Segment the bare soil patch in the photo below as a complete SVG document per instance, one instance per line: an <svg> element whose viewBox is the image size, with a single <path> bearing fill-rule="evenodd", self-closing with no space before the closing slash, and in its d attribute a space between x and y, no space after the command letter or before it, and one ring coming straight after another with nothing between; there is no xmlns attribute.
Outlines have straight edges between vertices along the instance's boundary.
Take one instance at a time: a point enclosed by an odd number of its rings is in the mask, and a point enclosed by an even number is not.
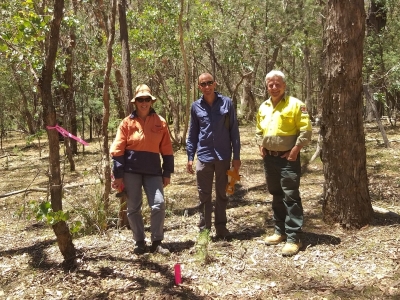
<svg viewBox="0 0 400 300"><path fill-rule="evenodd" d="M80 220L94 233L74 237L74 244L81 254L80 264L75 270L64 270L52 228L30 217L30 201L45 201L48 195L42 191L32 191L18 194L0 199L0 299L400 299L400 274L399 219L395 213L400 213L399 193L400 189L399 160L400 136L398 129L387 129L387 134L392 143L391 149L384 148L381 136L376 126L368 125L366 129L367 163L373 205L385 209L375 215L370 225L358 231L345 231L339 227L329 226L322 222L321 198L324 179L320 159L307 163L316 149L318 127L314 129L313 143L302 152L303 170L301 190L305 212L304 245L299 254L292 257L282 257L280 253L281 245L267 246L262 242L272 231L270 197L266 190L262 164L254 140L254 126L241 127L242 149L242 176L228 207L228 227L232 234L230 240L216 240L212 230L210 242L202 239L196 226L198 218L192 209L198 202L195 177L185 173L186 155L183 150L176 152L176 171L172 179L172 185L166 188L167 213L164 244L173 252L168 258L157 254L134 255L131 231L116 227L119 200L112 194L112 211L108 221L110 227L103 231L96 218L101 207L98 201L102 186L92 183L101 179L100 144L94 141L85 149L85 153L75 156L77 171L71 173L66 159L62 161L64 185L71 185L64 193L64 209L71 211L71 221ZM40 158L37 144L21 150L26 144L19 137L7 140L0 155L0 194L31 188L47 189L47 174L48 152L44 146ZM180 262L182 270L182 285L174 285L174 266ZM144 208L145 219L148 224L148 209Z"/></svg>

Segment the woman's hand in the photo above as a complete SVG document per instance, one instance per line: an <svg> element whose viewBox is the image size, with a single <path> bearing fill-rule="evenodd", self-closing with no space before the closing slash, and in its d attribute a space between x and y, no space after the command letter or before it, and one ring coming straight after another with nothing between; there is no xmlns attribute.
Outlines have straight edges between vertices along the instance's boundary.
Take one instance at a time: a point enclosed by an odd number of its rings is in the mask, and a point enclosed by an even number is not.
<svg viewBox="0 0 400 300"><path fill-rule="evenodd" d="M113 188L119 191L121 188L122 190L123 182L123 178L117 178L119 179L115 179L112 183L112 188Z"/></svg>

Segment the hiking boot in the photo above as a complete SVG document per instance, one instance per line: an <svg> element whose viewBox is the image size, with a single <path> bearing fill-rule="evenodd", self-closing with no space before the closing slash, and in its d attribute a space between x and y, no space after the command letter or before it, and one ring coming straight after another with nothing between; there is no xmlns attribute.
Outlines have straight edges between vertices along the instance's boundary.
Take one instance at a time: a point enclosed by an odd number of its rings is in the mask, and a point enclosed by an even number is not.
<svg viewBox="0 0 400 300"><path fill-rule="evenodd" d="M136 254L144 254L146 250L146 246L144 241L136 241L134 251L132 251Z"/></svg>
<svg viewBox="0 0 400 300"><path fill-rule="evenodd" d="M265 243L268 245L275 245L280 243L286 240L286 235L284 234L282 235L280 234L275 233L271 236L269 236L265 238Z"/></svg>
<svg viewBox="0 0 400 300"><path fill-rule="evenodd" d="M157 241L153 241L151 246L150 248L150 252L153 253L158 253L162 255L166 256L170 255L170 251L167 249L162 247L161 242L161 240Z"/></svg>
<svg viewBox="0 0 400 300"><path fill-rule="evenodd" d="M298 243L290 242L286 242L283 248L282 249L282 255L285 256L291 256L297 254L302 246L302 244L300 240Z"/></svg>
<svg viewBox="0 0 400 300"><path fill-rule="evenodd" d="M230 234L229 230L225 227L219 227L221 228L216 228L216 237L219 238L225 239L226 238L230 236Z"/></svg>

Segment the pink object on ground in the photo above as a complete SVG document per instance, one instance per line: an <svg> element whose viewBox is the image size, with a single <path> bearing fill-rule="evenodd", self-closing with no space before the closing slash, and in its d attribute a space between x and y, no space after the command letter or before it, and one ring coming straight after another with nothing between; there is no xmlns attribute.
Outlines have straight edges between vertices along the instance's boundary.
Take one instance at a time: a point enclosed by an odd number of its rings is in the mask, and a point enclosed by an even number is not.
<svg viewBox="0 0 400 300"><path fill-rule="evenodd" d="M176 263L174 267L175 279L175 284L178 285L182 283L181 272L181 267L179 263L177 263L177 265Z"/></svg>

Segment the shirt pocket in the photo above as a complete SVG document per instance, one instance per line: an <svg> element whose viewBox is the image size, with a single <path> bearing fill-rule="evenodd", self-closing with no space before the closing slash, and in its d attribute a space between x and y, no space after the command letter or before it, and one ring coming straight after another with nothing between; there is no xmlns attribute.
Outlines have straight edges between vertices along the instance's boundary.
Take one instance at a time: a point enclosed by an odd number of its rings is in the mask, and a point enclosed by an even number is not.
<svg viewBox="0 0 400 300"><path fill-rule="evenodd" d="M150 143L154 145L159 145L161 142L163 136L164 128L163 124L154 124L151 129Z"/></svg>
<svg viewBox="0 0 400 300"><path fill-rule="evenodd" d="M223 123L225 128L229 130L230 126L230 118L228 110L224 108L221 108L218 112L218 116L217 116L219 120Z"/></svg>
<svg viewBox="0 0 400 300"><path fill-rule="evenodd" d="M287 111L289 112L282 112L279 119L279 125L278 130L285 133L290 133L294 131L296 127L294 115L292 111Z"/></svg>

